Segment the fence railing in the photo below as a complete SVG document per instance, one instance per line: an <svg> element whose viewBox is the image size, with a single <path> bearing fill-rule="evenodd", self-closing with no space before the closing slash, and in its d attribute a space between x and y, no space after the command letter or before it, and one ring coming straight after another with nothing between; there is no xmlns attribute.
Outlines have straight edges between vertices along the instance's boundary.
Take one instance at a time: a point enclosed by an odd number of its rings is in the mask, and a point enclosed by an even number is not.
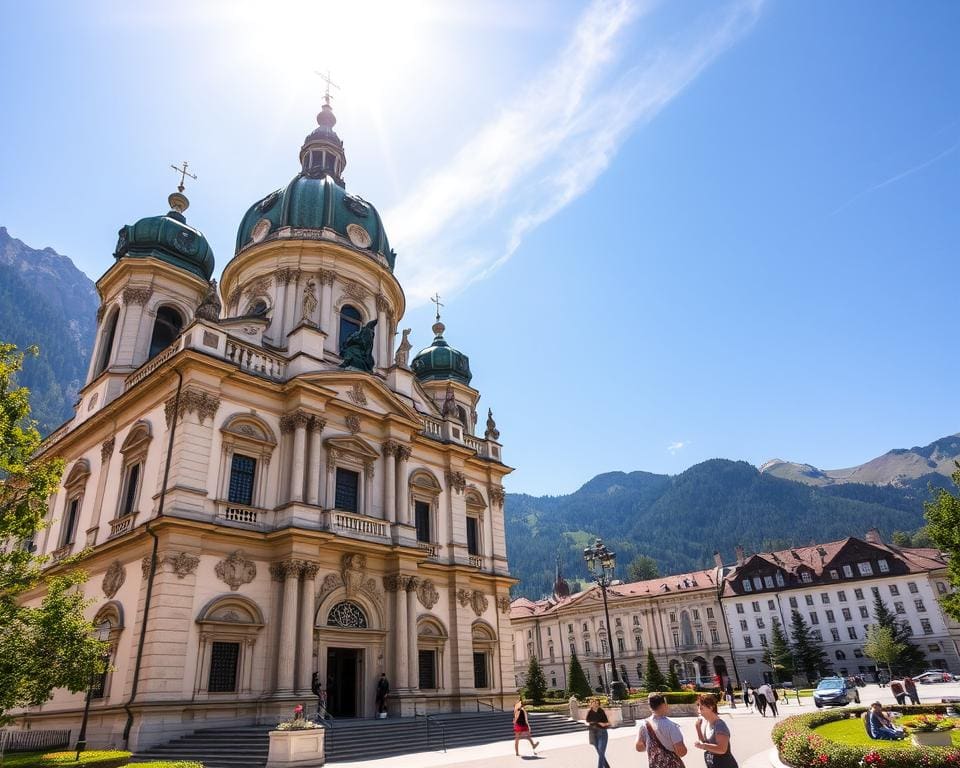
<svg viewBox="0 0 960 768"><path fill-rule="evenodd" d="M68 746L70 742L71 730L21 730L5 729L0 732L0 758L6 752L20 752L39 751Z"/></svg>
<svg viewBox="0 0 960 768"><path fill-rule="evenodd" d="M340 529L368 535L383 537L387 536L387 526L383 521L375 520L363 516L340 512L334 512L334 527Z"/></svg>

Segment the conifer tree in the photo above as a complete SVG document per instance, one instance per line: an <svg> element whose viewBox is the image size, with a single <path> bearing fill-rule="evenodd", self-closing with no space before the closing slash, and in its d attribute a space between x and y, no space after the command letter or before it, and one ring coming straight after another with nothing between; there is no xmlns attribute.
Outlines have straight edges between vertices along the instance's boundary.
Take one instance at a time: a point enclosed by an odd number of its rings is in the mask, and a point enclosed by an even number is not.
<svg viewBox="0 0 960 768"><path fill-rule="evenodd" d="M890 630L891 642L903 647L889 665L892 670L892 674L906 675L915 673L923 669L926 665L926 659L922 650L915 644L910 641L912 630L909 623L897 619L896 615L889 610L880 596L875 595L873 609L876 625Z"/></svg>
<svg viewBox="0 0 960 768"><path fill-rule="evenodd" d="M781 624L777 618L772 618L771 641L769 646L764 652L762 661L774 671L776 682L782 682L792 676L794 671L792 653L785 633Z"/></svg>
<svg viewBox="0 0 960 768"><path fill-rule="evenodd" d="M794 609L791 616L791 628L792 650L797 668L807 676L808 681L812 681L828 672L831 666L829 658L818 641L813 638L812 631L798 611Z"/></svg>
<svg viewBox="0 0 960 768"><path fill-rule="evenodd" d="M539 704L543 702L547 689L547 683L542 669L536 656L532 656L528 667L524 690L525 697L529 699L535 704Z"/></svg>
<svg viewBox="0 0 960 768"><path fill-rule="evenodd" d="M668 672L666 680L666 689L670 691L680 691L682 688L676 666L671 665Z"/></svg>
<svg viewBox="0 0 960 768"><path fill-rule="evenodd" d="M570 661L568 675L568 683L567 696L576 696L580 701L589 698L591 694L591 690L583 669L576 654L572 653Z"/></svg>
<svg viewBox="0 0 960 768"><path fill-rule="evenodd" d="M653 692L668 690L667 681L664 677L659 667L651 649L648 649L648 653L645 680L645 685L647 690Z"/></svg>

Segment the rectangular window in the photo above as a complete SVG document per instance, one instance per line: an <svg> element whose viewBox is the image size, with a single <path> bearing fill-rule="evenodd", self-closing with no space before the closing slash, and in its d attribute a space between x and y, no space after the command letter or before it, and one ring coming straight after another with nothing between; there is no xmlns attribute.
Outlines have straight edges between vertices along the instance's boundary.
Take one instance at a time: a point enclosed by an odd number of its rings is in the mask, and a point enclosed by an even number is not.
<svg viewBox="0 0 960 768"><path fill-rule="evenodd" d="M853 578L853 570L851 565L847 564L842 566L843 575L847 578Z"/></svg>
<svg viewBox="0 0 960 768"><path fill-rule="evenodd" d="M885 558L880 558L877 562L878 568L881 573L889 573L890 569L888 562Z"/></svg>
<svg viewBox="0 0 960 768"><path fill-rule="evenodd" d="M616 617L615 620L615 625L618 627L622 626L622 622L621 617ZM697 618L696 614L694 618Z"/></svg>
<svg viewBox="0 0 960 768"><path fill-rule="evenodd" d="M669 621L672 623L676 623L677 619L676 614L675 612L670 612L669 615Z"/></svg>
<svg viewBox="0 0 960 768"><path fill-rule="evenodd" d="M905 614L905 610L903 602L897 601L894 604L895 612L898 614Z"/></svg>
<svg viewBox="0 0 960 768"><path fill-rule="evenodd" d="M79 515L80 497L76 497L70 500L67 514L65 518L60 542L61 546L65 546L73 544Z"/></svg>
<svg viewBox="0 0 960 768"><path fill-rule="evenodd" d="M137 463L128 467L124 489L122 507L121 505L120 517L124 517L138 511L136 510L139 493L139 488L141 469L141 464Z"/></svg>
<svg viewBox="0 0 960 768"><path fill-rule="evenodd" d="M353 512L358 512L359 482L360 477L358 472L343 468L337 466L336 471L335 496L335 507L338 509Z"/></svg>
<svg viewBox="0 0 960 768"><path fill-rule="evenodd" d="M846 594L844 590L839 590L837 594L839 602L846 602L847 600Z"/></svg>
<svg viewBox="0 0 960 768"><path fill-rule="evenodd" d="M817 613L816 612L812 612L809 614L810 622L813 625L819 624L819 618Z"/></svg>
<svg viewBox="0 0 960 768"><path fill-rule="evenodd" d="M701 629L697 629L695 635L696 645L703 645L704 641L703 631Z"/></svg>
<svg viewBox="0 0 960 768"><path fill-rule="evenodd" d="M933 630L931 624L931 622L927 619L921 619L920 621L923 633L926 635L933 634Z"/></svg>
<svg viewBox="0 0 960 768"><path fill-rule="evenodd" d="M744 631L748 631L748 624L746 620L742 619L740 621L741 630Z"/></svg>
<svg viewBox="0 0 960 768"><path fill-rule="evenodd" d="M812 583L812 574L808 571L803 571L801 574L801 581L804 583Z"/></svg>
<svg viewBox="0 0 960 768"><path fill-rule="evenodd" d="M762 629L765 628L765 623L763 618L759 616L756 620L756 624L758 629Z"/></svg>
<svg viewBox="0 0 960 768"><path fill-rule="evenodd" d="M847 627L849 639L856 640L857 636L856 628L852 626Z"/></svg>
<svg viewBox="0 0 960 768"><path fill-rule="evenodd" d="M815 641L820 642L822 641L822 632L818 629L812 629L811 632L811 636Z"/></svg>
<svg viewBox="0 0 960 768"><path fill-rule="evenodd" d="M843 616L844 620L849 621L853 618L852 617L851 610L848 608L843 608L842 611Z"/></svg>
<svg viewBox="0 0 960 768"><path fill-rule="evenodd" d="M879 597L879 588L875 586L874 586L872 587L871 588L871 594L875 597Z"/></svg>
<svg viewBox="0 0 960 768"><path fill-rule="evenodd" d="M251 506L253 502L253 493L256 462L255 458L235 453L232 458L228 494L228 501L231 503Z"/></svg>
<svg viewBox="0 0 960 768"><path fill-rule="evenodd" d="M918 612L926 612L925 605L923 599L915 599L915 607Z"/></svg>
<svg viewBox="0 0 960 768"><path fill-rule="evenodd" d="M866 606L859 606L859 611L861 618L869 618L869 614L868 610Z"/></svg>
<svg viewBox="0 0 960 768"><path fill-rule="evenodd" d="M857 587L854 591L856 601L857 600L863 600L864 598L863 590Z"/></svg>
<svg viewBox="0 0 960 768"><path fill-rule="evenodd" d="M917 584L913 582L909 582L908 585L908 589L911 594L916 594L918 593L918 589Z"/></svg>
<svg viewBox="0 0 960 768"><path fill-rule="evenodd" d="M781 587L785 586L785 581L782 572L777 571L775 575L775 579L777 586Z"/></svg>
<svg viewBox="0 0 960 768"><path fill-rule="evenodd" d="M622 653L625 652L625 643L623 637L617 637L618 651Z"/></svg>
<svg viewBox="0 0 960 768"><path fill-rule="evenodd" d="M828 609L825 613L827 622L830 623L835 623L835 615L833 610Z"/></svg>
<svg viewBox="0 0 960 768"><path fill-rule="evenodd" d="M773 600L768 600L767 604L768 610L772 611L775 610L775 601Z"/></svg>
<svg viewBox="0 0 960 768"><path fill-rule="evenodd" d="M830 598L829 593L825 592L824 592L820 594L821 598L821 602L824 604L829 604L830 602Z"/></svg>
<svg viewBox="0 0 960 768"><path fill-rule="evenodd" d="M752 592L752 587L751 583L749 579L744 579L742 582L742 587L745 592Z"/></svg>
<svg viewBox="0 0 960 768"><path fill-rule="evenodd" d="M700 620L699 610L697 609L692 609L692 614L693 620L698 621Z"/></svg>
<svg viewBox="0 0 960 768"><path fill-rule="evenodd" d="M859 573L862 576L873 576L873 571L872 566L870 562L860 562L857 564Z"/></svg>
<svg viewBox="0 0 960 768"><path fill-rule="evenodd" d="M736 606L736 611L739 615L744 613L744 605L741 603L737 603Z"/></svg>
<svg viewBox="0 0 960 768"><path fill-rule="evenodd" d="M415 501L415 521L417 540L423 542L431 542L431 535L430 504L423 501Z"/></svg>
<svg viewBox="0 0 960 768"><path fill-rule="evenodd" d="M418 672L419 688L422 690L435 690L437 687L436 662L436 650L418 650Z"/></svg>
<svg viewBox="0 0 960 768"><path fill-rule="evenodd" d="M840 634L838 628L832 628L830 630L833 641L838 642L840 641Z"/></svg>
<svg viewBox="0 0 960 768"><path fill-rule="evenodd" d="M572 623L568 623L568 631L569 633L573 633L574 631L573 625Z"/></svg>
<svg viewBox="0 0 960 768"><path fill-rule="evenodd" d="M758 591L762 590L763 586L763 580L759 577L753 577L753 584L754 588Z"/></svg>
<svg viewBox="0 0 960 768"><path fill-rule="evenodd" d="M591 644L589 640L585 640L584 643L584 653L588 655L592 652L591 648Z"/></svg>
<svg viewBox="0 0 960 768"><path fill-rule="evenodd" d="M473 652L474 684L474 688L489 688L487 654L483 653Z"/></svg>
<svg viewBox="0 0 960 768"><path fill-rule="evenodd" d="M719 643L720 641L719 631L715 628L711 628L710 632L711 636L711 641L714 643Z"/></svg>
<svg viewBox="0 0 960 768"><path fill-rule="evenodd" d="M760 612L760 603L757 601L753 601L752 604L752 608L754 612Z"/></svg>
<svg viewBox="0 0 960 768"><path fill-rule="evenodd" d="M753 646L753 642L751 636L748 635L744 637L744 647L748 648L752 648Z"/></svg>
<svg viewBox="0 0 960 768"><path fill-rule="evenodd" d="M675 647L679 647L680 643L680 636L678 630L673 630L672 635L673 643Z"/></svg>
<svg viewBox="0 0 960 768"><path fill-rule="evenodd" d="M812 595L808 594L806 595L805 596L805 601L806 605L810 606L814 605L814 599Z"/></svg>
<svg viewBox="0 0 960 768"><path fill-rule="evenodd" d="M774 580L772 576L763 576L765 588L770 589L774 588Z"/></svg>
<svg viewBox="0 0 960 768"><path fill-rule="evenodd" d="M899 589L897 585L893 584L891 584L890 586L889 584L889 589L891 596L899 596Z"/></svg>
<svg viewBox="0 0 960 768"><path fill-rule="evenodd" d="M714 619L714 611L712 607L707 607L706 610L706 615L707 619ZM637 618L638 617L634 617L635 619L635 623L638 623Z"/></svg>
<svg viewBox="0 0 960 768"><path fill-rule="evenodd" d="M767 647L768 645L767 635L764 633L759 634L760 644L763 647Z"/></svg>
<svg viewBox="0 0 960 768"><path fill-rule="evenodd" d="M839 572L835 569L830 569L829 571L829 575L832 580L836 580L839 579Z"/></svg>
<svg viewBox="0 0 960 768"><path fill-rule="evenodd" d="M937 581L937 589L939 594L947 594L948 590L947 585L943 582Z"/></svg>
<svg viewBox="0 0 960 768"><path fill-rule="evenodd" d="M796 597L790 597L789 599L789 603L791 608L796 609L798 606L798 602Z"/></svg>
<svg viewBox="0 0 960 768"><path fill-rule="evenodd" d="M208 691L212 693L219 692L234 692L236 688L236 682L239 656L240 644L233 642L212 642L210 669L208 685Z"/></svg>
<svg viewBox="0 0 960 768"><path fill-rule="evenodd" d="M479 520L475 517L469 515L466 519L467 527L467 541L468 553L471 555L480 556L479 541Z"/></svg>

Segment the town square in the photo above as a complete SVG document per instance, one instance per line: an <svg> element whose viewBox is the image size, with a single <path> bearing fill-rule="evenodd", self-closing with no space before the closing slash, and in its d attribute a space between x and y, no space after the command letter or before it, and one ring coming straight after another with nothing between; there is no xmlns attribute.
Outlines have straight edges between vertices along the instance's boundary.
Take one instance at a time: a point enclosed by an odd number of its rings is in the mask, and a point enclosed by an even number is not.
<svg viewBox="0 0 960 768"><path fill-rule="evenodd" d="M745 768L960 766L960 433L952 407L959 368L953 319L960 190L960 7L956 3L578 0L172 2L40 2L1 4L6 119L0 229L0 767L264 768L553 765Z"/></svg>

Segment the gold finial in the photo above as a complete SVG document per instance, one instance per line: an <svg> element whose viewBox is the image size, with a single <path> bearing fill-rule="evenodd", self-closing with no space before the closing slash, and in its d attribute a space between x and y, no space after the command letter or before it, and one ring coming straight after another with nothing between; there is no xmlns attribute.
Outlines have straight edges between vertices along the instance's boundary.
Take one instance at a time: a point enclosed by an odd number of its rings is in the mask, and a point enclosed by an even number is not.
<svg viewBox="0 0 960 768"><path fill-rule="evenodd" d="M329 68L326 73L316 71L315 73L326 83L326 87L324 96L325 104L329 106L332 96L330 90L331 86L338 89L340 86L333 82L330 76Z"/></svg>
<svg viewBox="0 0 960 768"><path fill-rule="evenodd" d="M441 296L436 292L435 296L430 298L430 301L436 305L436 321L432 328L435 336L441 336L445 329L445 326L440 321L440 308L444 306L440 301Z"/></svg>
<svg viewBox="0 0 960 768"><path fill-rule="evenodd" d="M187 170L189 166L188 161L182 161L182 168L175 165L170 166L175 172L179 173L181 177L180 182L178 185L178 192L183 193L185 189L184 183L187 176L196 181L198 177Z"/></svg>
<svg viewBox="0 0 960 768"><path fill-rule="evenodd" d="M436 319L439 323L440 319L440 307L446 306L440 302L440 296L438 292L434 297L431 297L430 301L435 304L436 308Z"/></svg>

